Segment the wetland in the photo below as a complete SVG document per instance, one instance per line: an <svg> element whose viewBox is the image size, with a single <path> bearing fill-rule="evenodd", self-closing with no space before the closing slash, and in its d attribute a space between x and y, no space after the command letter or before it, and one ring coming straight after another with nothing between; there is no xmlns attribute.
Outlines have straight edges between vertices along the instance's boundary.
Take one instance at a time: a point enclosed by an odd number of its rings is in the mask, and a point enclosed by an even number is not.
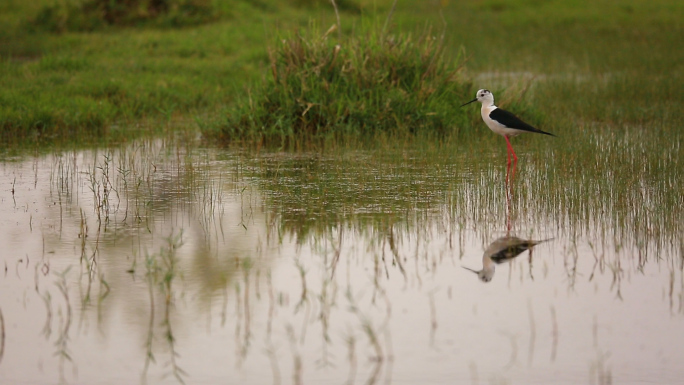
<svg viewBox="0 0 684 385"><path fill-rule="evenodd" d="M503 152L424 143L383 148L340 148L322 152L252 152L237 148L214 148L180 139L143 139L113 148L65 151L6 159L2 162L3 326L3 378L14 383L215 383L380 383L384 382L461 383L521 381L539 383L610 382L675 381L681 374L684 299L681 177L673 166L655 179L634 171L649 167L643 163L610 175L592 169L551 178L569 160L549 150L522 151L515 175L508 175ZM497 266L487 283L470 272L487 264L484 250L499 239L512 236L545 242Z"/></svg>
<svg viewBox="0 0 684 385"><path fill-rule="evenodd" d="M235 2L234 7L203 8L211 21L172 27L156 24L109 26L85 31L71 24L82 19L50 19L46 4L11 1L1 6L0 123L0 382L16 384L342 384L546 384L677 383L684 375L684 163L681 122L684 106L683 6L677 1L598 1L589 6L570 2L427 2L339 1L341 22L326 2ZM482 87L494 91L497 104L557 137L527 134L511 139L520 161L507 167L505 141L485 126L476 108L457 108ZM36 20L68 20L58 32L29 29L17 20ZM366 34L369 21L402 32ZM289 76L269 95L270 73ZM392 88L353 86L387 78ZM314 137L292 135L292 121L303 131ZM321 67L333 72L318 84ZM252 136L239 137L241 121ZM318 27L336 24L322 37ZM401 88L414 84L420 95ZM278 28L286 35L273 43Z"/></svg>

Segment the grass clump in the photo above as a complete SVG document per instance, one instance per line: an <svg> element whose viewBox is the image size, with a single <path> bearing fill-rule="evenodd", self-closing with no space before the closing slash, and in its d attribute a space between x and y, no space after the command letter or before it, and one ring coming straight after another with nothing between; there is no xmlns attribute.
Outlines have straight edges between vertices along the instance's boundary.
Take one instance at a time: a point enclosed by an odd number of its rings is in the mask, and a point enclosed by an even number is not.
<svg viewBox="0 0 684 385"><path fill-rule="evenodd" d="M299 34L282 40L269 51L271 73L269 78L251 90L226 117L210 135L215 134L224 140L247 140L261 143L332 137L373 135L381 132L390 134L419 133L442 135L459 132L461 127L468 126L465 115L453 113L471 87L462 78L460 73L464 60L459 54L454 60L446 60L444 53L443 38L435 37L429 29L416 38L410 34L386 35L376 30L343 39L337 44L328 37L333 32L334 27L322 36L314 33L312 38Z"/></svg>

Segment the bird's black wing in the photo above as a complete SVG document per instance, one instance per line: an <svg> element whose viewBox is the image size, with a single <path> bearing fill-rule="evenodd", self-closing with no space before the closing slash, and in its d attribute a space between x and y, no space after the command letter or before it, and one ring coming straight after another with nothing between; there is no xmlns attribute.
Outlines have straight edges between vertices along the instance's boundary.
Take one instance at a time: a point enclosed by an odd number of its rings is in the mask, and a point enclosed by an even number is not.
<svg viewBox="0 0 684 385"><path fill-rule="evenodd" d="M512 259L516 257L520 254L534 246L537 243L529 242L521 242L523 243L509 245L491 256L492 261L498 264L505 262Z"/></svg>
<svg viewBox="0 0 684 385"><path fill-rule="evenodd" d="M555 135L538 129L526 123L517 117L513 114L507 111L500 108L496 108L489 114L490 118L500 123L509 128L525 131L544 134L552 136L556 136Z"/></svg>

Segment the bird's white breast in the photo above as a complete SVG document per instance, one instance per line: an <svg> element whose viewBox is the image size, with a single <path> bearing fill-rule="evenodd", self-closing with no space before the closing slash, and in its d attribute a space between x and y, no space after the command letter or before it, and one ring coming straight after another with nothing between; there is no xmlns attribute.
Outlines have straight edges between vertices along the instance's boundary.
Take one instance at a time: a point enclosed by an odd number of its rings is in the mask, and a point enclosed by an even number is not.
<svg viewBox="0 0 684 385"><path fill-rule="evenodd" d="M481 110L481 115L483 120L490 129L494 132L501 135L505 135L507 133L504 131L506 127L490 118L490 113L498 107L493 105L489 106L485 106L483 103Z"/></svg>
<svg viewBox="0 0 684 385"><path fill-rule="evenodd" d="M490 118L491 112L498 108L494 105L486 106L483 104L481 111L481 115L483 120L490 129L494 132L501 135L510 137L515 136L521 133L521 131L514 129L509 128L498 122Z"/></svg>

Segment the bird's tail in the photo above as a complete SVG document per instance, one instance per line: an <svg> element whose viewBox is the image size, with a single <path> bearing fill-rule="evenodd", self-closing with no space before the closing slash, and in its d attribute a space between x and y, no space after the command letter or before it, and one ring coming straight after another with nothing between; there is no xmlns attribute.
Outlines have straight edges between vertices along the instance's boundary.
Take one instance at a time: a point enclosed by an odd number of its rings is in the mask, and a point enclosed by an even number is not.
<svg viewBox="0 0 684 385"><path fill-rule="evenodd" d="M542 240L534 241L530 241L530 244L533 246L535 246L542 243L550 241L556 239L552 237L553 238L549 238Z"/></svg>

